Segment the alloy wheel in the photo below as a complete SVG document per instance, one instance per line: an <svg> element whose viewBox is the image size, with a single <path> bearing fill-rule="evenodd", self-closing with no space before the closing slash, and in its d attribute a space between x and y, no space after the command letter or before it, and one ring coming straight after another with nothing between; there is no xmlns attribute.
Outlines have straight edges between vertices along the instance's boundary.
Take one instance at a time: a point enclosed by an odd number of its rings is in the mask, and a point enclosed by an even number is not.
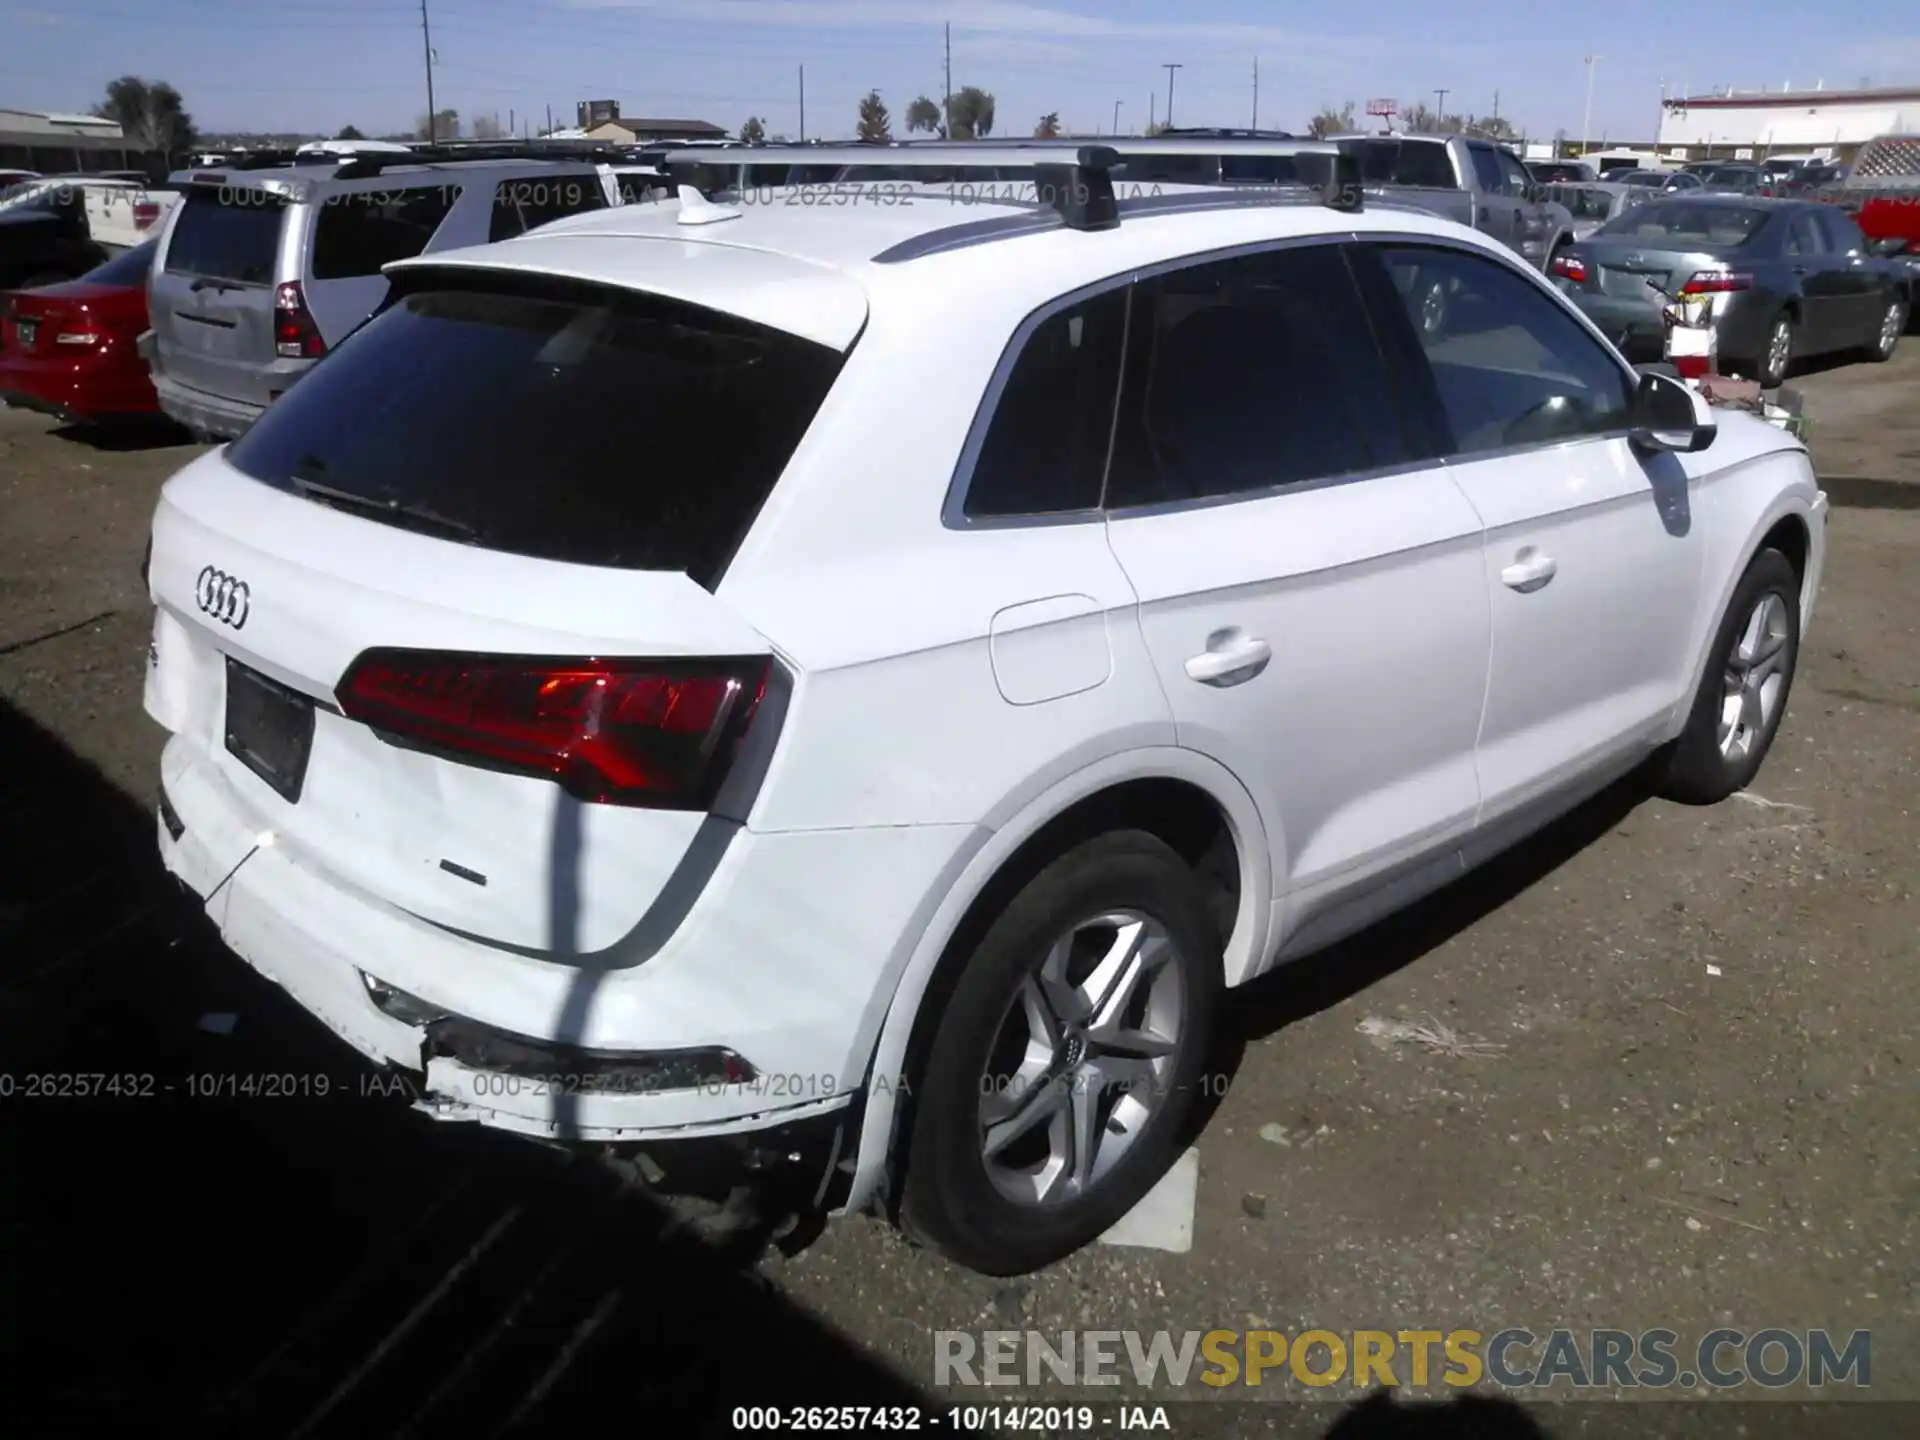
<svg viewBox="0 0 1920 1440"><path fill-rule="evenodd" d="M1891 354L1905 328L1907 317L1906 307L1901 301L1895 300L1890 302L1882 323L1878 339L1878 349L1883 356Z"/></svg>
<svg viewBox="0 0 1920 1440"><path fill-rule="evenodd" d="M1731 763L1742 762L1763 741L1777 717L1787 681L1789 618L1786 599L1771 589L1757 598L1726 660L1717 739L1722 757Z"/></svg>
<svg viewBox="0 0 1920 1440"><path fill-rule="evenodd" d="M1187 1038L1185 960L1164 924L1136 910L1104 912L1075 924L1049 946L1036 970L1022 981L997 1032L981 1082L979 1124L982 1159L994 1188L1016 1204L1053 1207L1087 1195L1111 1172L1160 1112Z"/></svg>
<svg viewBox="0 0 1920 1440"><path fill-rule="evenodd" d="M1769 337L1766 364L1766 377L1776 384L1785 378L1791 358L1792 338L1790 323L1784 317L1776 321Z"/></svg>

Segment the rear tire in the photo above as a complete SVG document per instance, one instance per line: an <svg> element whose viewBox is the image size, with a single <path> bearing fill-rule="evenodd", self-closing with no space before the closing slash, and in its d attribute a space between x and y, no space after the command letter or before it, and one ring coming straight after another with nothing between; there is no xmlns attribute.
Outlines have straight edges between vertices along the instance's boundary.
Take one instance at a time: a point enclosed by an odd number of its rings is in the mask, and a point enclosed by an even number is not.
<svg viewBox="0 0 1920 1440"><path fill-rule="evenodd" d="M1142 831L1119 831L1088 840L1051 863L1014 896L975 947L943 1009L916 1098L900 1210L901 1224L912 1237L970 1269L999 1277L1030 1272L1078 1250L1110 1229L1158 1182L1176 1157L1206 1063L1222 983L1220 942L1193 870L1166 843Z"/></svg>
<svg viewBox="0 0 1920 1440"><path fill-rule="evenodd" d="M1763 389L1773 389L1782 384L1790 373L1794 361L1795 341L1792 317L1784 311L1775 316L1769 327L1761 356L1753 369Z"/></svg>
<svg viewBox="0 0 1920 1440"><path fill-rule="evenodd" d="M1750 784L1759 771L1784 715L1797 665L1800 612L1800 583L1788 558L1771 547L1757 553L1736 588L1716 634L1684 730L1666 754L1656 786L1668 798L1690 804L1715 804Z"/></svg>

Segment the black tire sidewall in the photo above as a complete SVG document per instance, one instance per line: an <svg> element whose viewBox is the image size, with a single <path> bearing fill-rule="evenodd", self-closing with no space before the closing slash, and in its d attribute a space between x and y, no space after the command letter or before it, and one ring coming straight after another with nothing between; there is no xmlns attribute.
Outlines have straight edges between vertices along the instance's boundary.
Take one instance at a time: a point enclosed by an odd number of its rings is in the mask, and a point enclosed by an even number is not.
<svg viewBox="0 0 1920 1440"><path fill-rule="evenodd" d="M1790 561L1780 551L1770 548L1761 550L1749 564L1731 598L1714 637L1686 725L1671 757L1667 788L1673 798L1712 804L1750 784L1763 764L1784 720L1797 672L1800 648L1800 584ZM1740 630L1763 594L1775 591L1786 604L1788 619L1788 655L1780 699L1766 733L1743 760L1731 763L1720 752L1717 736L1718 717L1723 695L1725 663Z"/></svg>
<svg viewBox="0 0 1920 1440"><path fill-rule="evenodd" d="M1126 1214L1162 1175L1175 1156L1206 1065L1222 981L1220 949L1191 869L1169 846L1145 832L1123 831L1090 840L1055 860L1016 894L975 947L947 1001L916 1094L900 1217L914 1236L971 1269L994 1275L1024 1274L1089 1244ZM1185 1046L1155 1117L1093 1193L1055 1209L1016 1205L995 1190L979 1152L979 1087L992 1044L1019 985L1066 927L1103 909L1144 911L1166 926L1185 962Z"/></svg>

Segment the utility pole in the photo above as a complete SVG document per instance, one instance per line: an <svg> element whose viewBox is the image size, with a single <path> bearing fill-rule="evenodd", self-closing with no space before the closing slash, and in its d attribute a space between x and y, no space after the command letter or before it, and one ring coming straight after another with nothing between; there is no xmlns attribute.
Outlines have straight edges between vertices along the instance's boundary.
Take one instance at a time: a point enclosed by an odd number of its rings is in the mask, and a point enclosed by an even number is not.
<svg viewBox="0 0 1920 1440"><path fill-rule="evenodd" d="M1120 99L1116 99L1114 103L1113 116L1113 123L1112 134L1116 136L1120 135L1119 126L1119 119L1122 101Z"/></svg>
<svg viewBox="0 0 1920 1440"><path fill-rule="evenodd" d="M1256 55L1253 60L1253 100L1251 129L1258 131L1259 81L1258 58Z"/></svg>
<svg viewBox="0 0 1920 1440"><path fill-rule="evenodd" d="M1595 67L1602 56L1590 54L1585 57L1584 62L1587 68L1587 88L1581 140L1583 155L1591 151L1590 136L1592 103Z"/></svg>
<svg viewBox="0 0 1920 1440"><path fill-rule="evenodd" d="M1150 113L1149 124L1146 134L1151 137L1157 128L1155 117L1156 113L1157 93L1150 94Z"/></svg>
<svg viewBox="0 0 1920 1440"><path fill-rule="evenodd" d="M553 128L551 103L546 105L546 134L551 135Z"/></svg>
<svg viewBox="0 0 1920 1440"><path fill-rule="evenodd" d="M945 27L943 105L944 121L942 139L952 139L951 110L952 87L951 78L951 27L949 22Z"/></svg>
<svg viewBox="0 0 1920 1440"><path fill-rule="evenodd" d="M1182 63L1171 63L1164 66L1169 76L1169 91L1168 106L1165 123L1167 127L1171 128L1173 116L1173 101L1175 72L1180 68L1184 68Z"/></svg>
<svg viewBox="0 0 1920 1440"><path fill-rule="evenodd" d="M428 107L428 134L427 139L430 144L436 141L437 120L432 77L433 54L431 44L427 0L421 0L424 57L426 66L426 87Z"/></svg>
<svg viewBox="0 0 1920 1440"><path fill-rule="evenodd" d="M799 140L804 143L807 138L805 123L805 103L804 64L800 64L799 69Z"/></svg>
<svg viewBox="0 0 1920 1440"><path fill-rule="evenodd" d="M1450 92L1443 88L1435 91L1437 99L1436 127L1444 131L1446 117L1445 106L1445 96Z"/></svg>

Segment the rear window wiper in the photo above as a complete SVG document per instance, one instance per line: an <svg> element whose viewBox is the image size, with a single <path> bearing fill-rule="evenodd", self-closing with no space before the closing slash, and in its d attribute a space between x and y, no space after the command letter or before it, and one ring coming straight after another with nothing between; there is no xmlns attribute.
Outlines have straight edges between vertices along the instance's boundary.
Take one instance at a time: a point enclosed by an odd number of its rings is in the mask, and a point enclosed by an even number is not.
<svg viewBox="0 0 1920 1440"><path fill-rule="evenodd" d="M475 527L439 514L430 508L393 499L378 499L338 489L309 478L311 469L325 467L317 460L310 457L296 464L290 476L291 482L301 495L345 512L358 513L392 522L402 519L412 522L411 527L467 543L475 543L478 534Z"/></svg>

